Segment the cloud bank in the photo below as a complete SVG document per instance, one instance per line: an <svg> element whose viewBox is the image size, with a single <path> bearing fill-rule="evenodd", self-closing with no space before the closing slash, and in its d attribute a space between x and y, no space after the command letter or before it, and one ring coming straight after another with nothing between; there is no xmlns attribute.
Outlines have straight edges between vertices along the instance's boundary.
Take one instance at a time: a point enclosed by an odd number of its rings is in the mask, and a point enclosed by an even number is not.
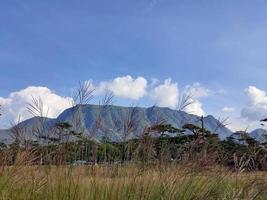
<svg viewBox="0 0 267 200"><path fill-rule="evenodd" d="M95 94L98 95L103 94L108 92L112 92L114 96L122 98L137 100L145 96L147 92L147 81L146 79L142 77L138 77L135 79L128 75L127 76L119 77L109 81L104 81L99 83L99 85L94 86L95 88Z"/></svg>
<svg viewBox="0 0 267 200"><path fill-rule="evenodd" d="M242 109L241 114L241 116L251 121L258 121L262 119L267 117L267 95L265 91L257 88L258 87L253 86L249 86L249 87L245 89L246 96L248 101L246 106Z"/></svg>
<svg viewBox="0 0 267 200"><path fill-rule="evenodd" d="M165 107L176 108L178 104L179 92L177 83L172 83L172 80L169 78L164 81L164 83L157 86L152 90L152 94L151 95L152 99L155 103L158 106Z"/></svg>
<svg viewBox="0 0 267 200"><path fill-rule="evenodd" d="M201 103L201 98L207 97L212 93L208 89L204 87L199 83L195 83L191 85L187 85L184 90L183 92L179 92L178 83L172 82L173 81L169 78L164 81L164 83L157 86L152 90L151 95L152 99L155 103L156 105L164 107L169 107L175 109L179 109L179 105L184 97L188 97L188 102L190 102L190 104L189 105L185 107L184 111L189 112L187 113L194 114L200 116L205 115L202 102Z"/></svg>
<svg viewBox="0 0 267 200"><path fill-rule="evenodd" d="M190 97L188 101L192 103L186 107L185 110L186 112L200 116L204 116L205 114L205 112L203 108L203 104L201 101L201 99L207 97L211 95L211 91L203 86L199 83L198 82L191 85L187 85L185 88L184 95Z"/></svg>
<svg viewBox="0 0 267 200"><path fill-rule="evenodd" d="M93 80L86 81L94 91L94 96L101 96L108 92L111 92L115 98L133 100L138 101L143 98L152 104L163 107L168 107L173 109L177 109L182 95L192 94L189 101L194 102L187 107L186 107L185 111L197 115L204 115L203 105L200 99L210 95L210 91L197 82L192 85L189 85L184 88L182 93L179 93L178 83L173 81L169 78L161 82L155 79L148 82L145 78L141 77L134 78L128 75L126 76L117 77L111 80L99 82L98 84L94 84ZM2 105L2 110L3 116L1 117L0 126L1 128L6 127L12 122L20 120L25 120L32 117L27 108L27 104L31 102L33 98L40 98L43 102L43 106L44 112L48 111L46 117L55 118L67 108L71 107L73 99L70 97L61 96L47 87L34 86L30 86L24 89L10 93L7 97L0 97L0 105Z"/></svg>
<svg viewBox="0 0 267 200"><path fill-rule="evenodd" d="M33 116L30 113L27 109L27 103L31 103L33 98L40 98L43 102L43 110L47 113L47 117L54 118L58 116L61 112L70 107L72 98L68 97L63 97L58 95L54 92L46 87L39 87L31 86L26 88L19 91L13 92L6 98L0 97L0 105L2 105L2 111L3 115L0 123L0 127L4 127L15 121L28 119Z"/></svg>

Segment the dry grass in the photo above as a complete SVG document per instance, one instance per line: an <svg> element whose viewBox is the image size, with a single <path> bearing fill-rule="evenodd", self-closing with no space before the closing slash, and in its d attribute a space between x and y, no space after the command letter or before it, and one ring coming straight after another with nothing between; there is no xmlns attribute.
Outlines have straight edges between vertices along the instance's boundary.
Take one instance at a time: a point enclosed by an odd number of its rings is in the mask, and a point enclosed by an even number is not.
<svg viewBox="0 0 267 200"><path fill-rule="evenodd" d="M170 165L164 167L154 166L147 166L145 170L142 166L134 165L120 166L115 164L110 166L62 166L58 167L52 166L15 166L2 168L0 176L0 199L30 199L34 200L39 199L59 199L66 200L71 199L75 200L94 199L98 200L105 199L111 200L140 199L179 199L183 200L198 199L245 199L249 200L254 199L267 199L266 186L266 173L233 174L221 168L215 168L207 172L195 172L186 170L180 166Z"/></svg>

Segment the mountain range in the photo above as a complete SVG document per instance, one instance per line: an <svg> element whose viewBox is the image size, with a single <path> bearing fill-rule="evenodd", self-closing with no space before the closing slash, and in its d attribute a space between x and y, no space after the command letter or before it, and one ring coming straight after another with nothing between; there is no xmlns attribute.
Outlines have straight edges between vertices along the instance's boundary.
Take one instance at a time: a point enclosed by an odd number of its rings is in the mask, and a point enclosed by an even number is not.
<svg viewBox="0 0 267 200"><path fill-rule="evenodd" d="M64 111L55 119L35 117L22 122L19 125L29 131L40 125L41 121L47 131L57 122L68 122L74 127L75 131L82 132L89 135L93 138L100 140L105 136L114 141L121 141L126 128L131 126L131 133L127 139L140 136L145 127L156 125L157 123L170 124L174 127L181 128L186 124L193 124L197 126L201 126L201 117L184 112L164 107L156 107L156 106L147 108L141 107L126 107L110 105L106 106L100 105L78 105ZM220 121L209 115L203 118L204 128L210 131L210 132L218 134L219 138L223 140L232 135L233 132L226 127L221 125ZM0 138L3 142L10 143L12 139L10 138L11 129L7 130L0 130ZM263 132L259 129L252 132L251 136L261 141ZM97 128L100 123L101 125L101 129Z"/></svg>

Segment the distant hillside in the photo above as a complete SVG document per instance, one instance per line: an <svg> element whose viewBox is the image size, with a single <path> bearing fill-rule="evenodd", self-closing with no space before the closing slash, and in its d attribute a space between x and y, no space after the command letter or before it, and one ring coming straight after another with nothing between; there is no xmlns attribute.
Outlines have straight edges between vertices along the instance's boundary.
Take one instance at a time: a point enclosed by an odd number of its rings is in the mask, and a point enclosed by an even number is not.
<svg viewBox="0 0 267 200"><path fill-rule="evenodd" d="M98 133L93 135L97 119L101 119L101 125L107 130L109 138L115 141L121 140L123 132L123 128L127 120L128 119L135 122L136 128L130 137L137 137L141 134L144 127L154 125L160 121L166 124L170 124L175 127L180 128L185 124L189 123L201 126L200 116L192 115L182 111L173 110L168 108L158 107L142 108L144 107L131 107L113 106L85 105L78 105L80 106L73 107L66 110L55 119L51 119L45 118L44 120L46 129L50 127L57 122L69 122L79 131L86 133L99 140L104 136L104 131L99 131ZM216 132L222 140L224 139L233 133L225 127L218 127L219 121L210 115L204 118L204 127L212 132ZM22 122L22 125L30 129L40 123L40 119L36 118L33 118ZM4 136L8 132L2 130L0 133L0 139L5 137Z"/></svg>
<svg viewBox="0 0 267 200"><path fill-rule="evenodd" d="M100 116L101 119L105 127L113 133L109 136L115 140L119 140L122 134L123 130L123 126L127 117L128 119L130 114L138 126L134 134L135 136L139 136L145 126L150 126L155 124L160 121L164 121L165 124L170 124L175 127L180 128L187 123L191 123L196 125L201 126L200 116L193 115L180 111L173 110L168 108L156 107L145 108L139 107L132 107L110 106L105 107L96 105L81 105L81 106L68 109L63 112L58 118L59 121L66 121L70 122L74 119L82 119L82 126L89 132L93 129L94 123L96 119ZM224 127L217 129L219 122L212 116L208 116L204 118L204 127L212 132L216 131L219 135L221 139L224 139L232 134L230 130Z"/></svg>
<svg viewBox="0 0 267 200"><path fill-rule="evenodd" d="M257 141L266 142L267 142L267 130L263 129L257 129L253 131L250 133L250 136L257 140Z"/></svg>
<svg viewBox="0 0 267 200"><path fill-rule="evenodd" d="M11 135L10 137L11 131L9 130L0 129L0 142L6 143L10 143L12 140Z"/></svg>

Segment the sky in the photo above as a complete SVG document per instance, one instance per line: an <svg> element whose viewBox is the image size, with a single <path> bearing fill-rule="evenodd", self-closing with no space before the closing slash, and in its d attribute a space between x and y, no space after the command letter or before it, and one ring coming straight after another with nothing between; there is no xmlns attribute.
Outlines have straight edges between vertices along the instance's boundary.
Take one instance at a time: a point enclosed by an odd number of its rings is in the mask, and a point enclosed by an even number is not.
<svg viewBox="0 0 267 200"><path fill-rule="evenodd" d="M25 104L31 100L32 96L42 97L45 105L49 110L49 117L55 117L66 108L71 100L71 93L80 82L89 84L95 91L96 99L91 103L97 103L99 97L107 92L112 92L117 105L162 106L177 109L179 101L184 94L193 93L191 101L195 102L185 111L199 115L206 115L211 114L218 118L229 118L230 123L229 127L234 130L257 127L261 118L267 116L267 87L266 83L267 69L267 0L238 0L234 1L204 0L120 0L108 1L100 0L96 1L86 0L65 1L51 0L0 0L0 102L3 115L0 119L0 128L6 127L7 121L30 118L25 109Z"/></svg>

